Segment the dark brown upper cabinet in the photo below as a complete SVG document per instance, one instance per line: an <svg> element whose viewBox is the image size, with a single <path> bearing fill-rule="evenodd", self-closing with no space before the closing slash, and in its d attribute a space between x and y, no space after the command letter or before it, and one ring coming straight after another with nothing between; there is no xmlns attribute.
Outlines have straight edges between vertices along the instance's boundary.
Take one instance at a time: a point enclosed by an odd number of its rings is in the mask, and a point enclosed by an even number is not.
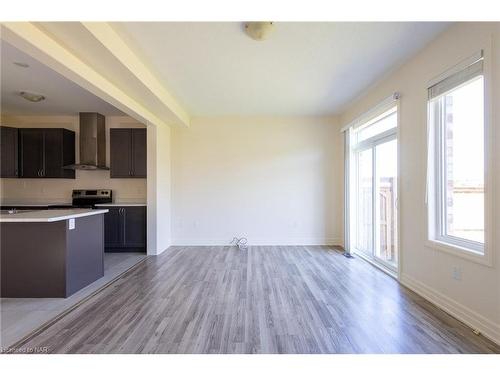
<svg viewBox="0 0 500 375"><path fill-rule="evenodd" d="M75 133L69 130L60 128L51 128L47 129L37 128L25 128L19 130L19 177L24 178L75 178L75 171L63 168L65 165L75 164Z"/></svg>
<svg viewBox="0 0 500 375"><path fill-rule="evenodd" d="M0 126L1 145L0 152L0 177L5 178L18 178L18 129L10 127Z"/></svg>
<svg viewBox="0 0 500 375"><path fill-rule="evenodd" d="M147 136L146 129L132 129L132 171L134 177L138 177L147 178Z"/></svg>
<svg viewBox="0 0 500 375"><path fill-rule="evenodd" d="M110 178L147 178L147 134L145 128L112 128L110 131Z"/></svg>

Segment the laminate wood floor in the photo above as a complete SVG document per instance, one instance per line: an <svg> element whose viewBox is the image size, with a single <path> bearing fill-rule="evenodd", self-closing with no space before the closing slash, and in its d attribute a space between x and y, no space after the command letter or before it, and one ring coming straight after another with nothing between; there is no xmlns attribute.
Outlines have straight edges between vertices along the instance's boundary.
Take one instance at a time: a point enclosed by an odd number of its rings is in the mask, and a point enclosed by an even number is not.
<svg viewBox="0 0 500 375"><path fill-rule="evenodd" d="M50 321L91 295L124 272L132 267L146 257L146 253L104 253L104 276L67 298L0 298L0 348L7 348L27 335Z"/></svg>
<svg viewBox="0 0 500 375"><path fill-rule="evenodd" d="M24 344L22 348L46 347L50 353L499 353L500 347L481 336L476 336L469 328L401 285L395 280L359 258L348 259L331 247L309 246L272 247L256 246L243 251L230 247L172 247L158 257L150 257L109 287Z"/></svg>

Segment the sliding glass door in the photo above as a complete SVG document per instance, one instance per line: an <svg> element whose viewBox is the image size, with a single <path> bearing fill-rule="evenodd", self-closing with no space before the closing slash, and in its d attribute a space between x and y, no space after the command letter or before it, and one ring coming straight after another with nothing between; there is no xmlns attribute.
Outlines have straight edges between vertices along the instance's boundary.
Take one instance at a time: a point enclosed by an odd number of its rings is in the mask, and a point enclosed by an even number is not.
<svg viewBox="0 0 500 375"><path fill-rule="evenodd" d="M356 197L357 205L356 242L355 240L356 249L365 253L371 254L373 247L373 149L371 148L365 150L359 151L356 158L357 162L357 188Z"/></svg>
<svg viewBox="0 0 500 375"><path fill-rule="evenodd" d="M394 267L397 267L397 164L397 139L378 144L375 148L376 161L375 164L375 216L375 241L374 254L377 259Z"/></svg>
<svg viewBox="0 0 500 375"><path fill-rule="evenodd" d="M397 176L397 162L398 158L397 145L397 115L395 107L355 130L354 130L351 142L352 147L351 154L353 162L353 179L351 179L350 192L352 207L350 224L352 232L351 238L354 251L392 270L397 270L398 252L397 203L398 199Z"/></svg>

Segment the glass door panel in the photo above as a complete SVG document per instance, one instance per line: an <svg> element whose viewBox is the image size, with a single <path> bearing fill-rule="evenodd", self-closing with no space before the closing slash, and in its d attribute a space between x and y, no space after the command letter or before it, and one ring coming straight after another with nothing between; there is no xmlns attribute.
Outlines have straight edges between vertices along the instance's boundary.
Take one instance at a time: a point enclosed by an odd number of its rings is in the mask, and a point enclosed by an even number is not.
<svg viewBox="0 0 500 375"><path fill-rule="evenodd" d="M349 134L349 174L348 179L349 187L348 218L349 232L346 241L353 251L388 270L395 271L398 266L398 188L397 184L398 174L397 108L395 106L378 116L351 130Z"/></svg>
<svg viewBox="0 0 500 375"><path fill-rule="evenodd" d="M375 224L374 228L375 242L374 255L377 259L394 267L397 267L397 258L398 254L397 243L397 161L397 140L393 140L375 146Z"/></svg>
<svg viewBox="0 0 500 375"><path fill-rule="evenodd" d="M373 247L373 151L371 148L357 153L357 189L356 200L357 204L356 215L357 220L356 225L356 249L371 255Z"/></svg>

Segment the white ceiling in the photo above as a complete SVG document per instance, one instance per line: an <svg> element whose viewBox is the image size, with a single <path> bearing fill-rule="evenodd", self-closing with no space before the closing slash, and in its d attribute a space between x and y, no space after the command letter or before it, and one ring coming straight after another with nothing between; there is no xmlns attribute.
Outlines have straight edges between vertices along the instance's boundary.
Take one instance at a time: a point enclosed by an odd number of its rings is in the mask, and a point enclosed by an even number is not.
<svg viewBox="0 0 500 375"><path fill-rule="evenodd" d="M406 61L447 27L448 23L426 23L420 22L398 23L276 23L275 31L269 40L261 42L254 41L245 35L241 23L128 22L112 24L123 37L150 66L191 115L324 115L337 113L385 74Z"/></svg>
<svg viewBox="0 0 500 375"><path fill-rule="evenodd" d="M20 115L74 115L80 112L98 112L104 115L123 115L122 112L41 63L2 40L0 45L1 65L1 109L3 114ZM47 99L38 103L32 103L19 96L19 91L28 91L43 94ZM15 65L14 62L20 62L29 64L29 68L23 68Z"/></svg>
<svg viewBox="0 0 500 375"><path fill-rule="evenodd" d="M128 22L112 24L116 30L192 116L239 115L325 115L338 114L353 100L389 72L409 59L447 27L449 23L343 23L277 22L275 31L267 41L259 42L250 39L243 31L243 24L238 22ZM122 115L120 111L16 48L2 41L1 46L1 78L2 112L13 114L75 114L81 111L95 111L108 115ZM79 22L45 22L36 25L59 41L74 54L106 77L139 103L149 108L163 118L168 119L171 112L147 87L114 56ZM44 94L48 99L40 103L30 103L17 95L22 89ZM27 62L31 68L24 69L11 64L15 61Z"/></svg>

